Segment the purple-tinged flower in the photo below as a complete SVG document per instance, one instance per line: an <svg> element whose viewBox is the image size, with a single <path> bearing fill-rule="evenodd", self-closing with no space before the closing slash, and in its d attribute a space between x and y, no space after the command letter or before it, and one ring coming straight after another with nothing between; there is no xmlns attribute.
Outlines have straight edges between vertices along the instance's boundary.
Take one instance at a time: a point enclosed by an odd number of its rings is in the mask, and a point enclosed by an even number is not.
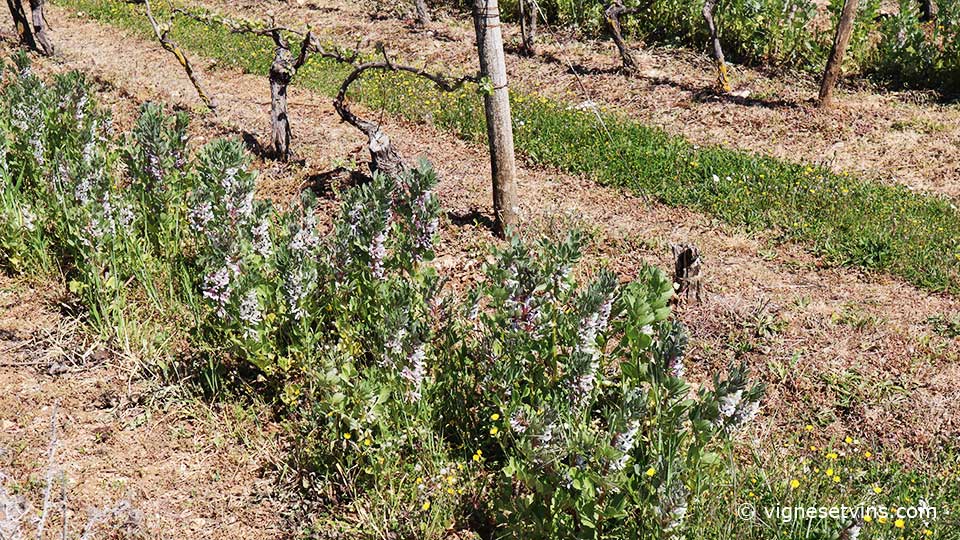
<svg viewBox="0 0 960 540"><path fill-rule="evenodd" d="M236 275L235 264L232 264L227 260L224 266L215 272L205 277L203 289L203 296L213 301L216 306L218 316L222 318L226 317L226 308L230 301L232 290L232 278Z"/></svg>
<svg viewBox="0 0 960 540"><path fill-rule="evenodd" d="M384 276L384 272L383 261L386 255L386 248L385 244L387 235L385 228L376 234L372 240L369 247L370 263L370 269L375 278L382 279Z"/></svg>
<svg viewBox="0 0 960 540"><path fill-rule="evenodd" d="M253 248L258 254L265 258L271 255L273 247L270 235L270 221L268 217L264 217L261 222L252 228L251 233Z"/></svg>
<svg viewBox="0 0 960 540"><path fill-rule="evenodd" d="M250 290L244 297L239 307L239 317L245 326L245 336L249 339L259 340L259 334L257 327L262 323L263 319L261 304L259 297L256 290Z"/></svg>
<svg viewBox="0 0 960 540"><path fill-rule="evenodd" d="M188 217L193 228L198 232L204 232L208 224L214 220L215 216L211 202L207 201L201 201L188 211Z"/></svg>
<svg viewBox="0 0 960 540"><path fill-rule="evenodd" d="M424 345L421 343L414 348L408 359L408 366L403 369L400 374L412 387L408 392L408 398L412 401L418 401L421 396L421 386L426 376L425 353Z"/></svg>

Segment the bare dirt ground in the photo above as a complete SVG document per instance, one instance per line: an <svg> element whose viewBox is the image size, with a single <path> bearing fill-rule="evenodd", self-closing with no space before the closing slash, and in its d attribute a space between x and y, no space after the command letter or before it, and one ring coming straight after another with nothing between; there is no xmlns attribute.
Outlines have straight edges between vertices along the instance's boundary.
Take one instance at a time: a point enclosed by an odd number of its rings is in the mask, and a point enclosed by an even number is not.
<svg viewBox="0 0 960 540"><path fill-rule="evenodd" d="M874 180L903 184L915 189L957 197L960 193L960 105L941 105L917 93L890 92L884 93L849 89L839 93L835 108L824 112L813 105L819 83L808 76L769 75L743 66L731 66L735 96L718 96L710 90L715 78L707 56L686 51L645 48L633 43L642 69L636 76L627 77L618 72L619 60L610 41L582 41L558 31L543 30L539 57L531 59L508 53L507 72L513 87L555 97L575 104L589 102L621 112L702 145L717 144L806 163L820 163L838 172L854 172ZM414 31L411 22L384 15L373 17L370 4L340 0L285 1L277 0L200 0L195 3L224 13L264 20L269 14L291 27L310 27L347 45L361 42L368 51L378 42L405 59L437 67L448 66L456 73L471 71L477 63L472 23L466 14L444 15L426 31ZM519 29L505 24L507 44L519 44Z"/></svg>
<svg viewBox="0 0 960 540"><path fill-rule="evenodd" d="M960 300L919 290L898 280L844 268L828 268L797 245L774 246L763 238L746 236L697 213L651 203L618 190L600 187L587 179L523 165L518 172L522 207L528 227L541 229L554 220L579 223L594 233L589 262L606 263L629 280L643 263L670 267L669 242L696 243L706 256L708 298L704 303L680 308L677 316L690 327L695 345L690 371L703 377L733 360L746 360L770 386L756 439L768 444L810 422L820 426L823 439L852 435L876 446L886 457L921 461L960 435L960 341L936 334L931 319L960 313ZM486 151L432 129L387 119L384 125L406 157L424 155L436 164L441 180L438 192L450 218L443 226L437 267L461 283L477 278L484 246L494 241L483 220L490 200ZM58 69L81 69L110 84L121 102L108 103L120 112L132 109L130 102L152 99L195 109L199 103L175 60L153 43L130 36L116 39L119 32L57 8L48 13L62 57ZM296 149L307 161L302 165L280 166L256 160L262 171L261 195L284 201L343 162L367 160L362 136L340 123L327 99L299 89L291 90L291 108ZM266 78L210 68L210 63L195 57L220 105L218 117L205 116L191 127L195 143L216 135L248 133L261 141L267 140L268 88ZM335 209L336 201L328 193L324 210ZM131 66L151 66L146 71Z"/></svg>
<svg viewBox="0 0 960 540"><path fill-rule="evenodd" d="M276 539L284 532L280 506L272 500L274 485L262 472L276 453L268 422L246 408L220 408L192 400L164 398L157 386L138 379L135 365L83 334L77 321L60 313L64 291L34 288L22 282L0 276L0 484L9 492L24 496L39 514L49 472L54 480L46 538L62 538L60 473L66 477L69 538L78 538L91 517L128 504L128 511L104 524L92 538L207 539ZM34 537L32 523L22 533ZM56 435L51 439L51 420L56 423ZM56 441L51 460L51 440Z"/></svg>

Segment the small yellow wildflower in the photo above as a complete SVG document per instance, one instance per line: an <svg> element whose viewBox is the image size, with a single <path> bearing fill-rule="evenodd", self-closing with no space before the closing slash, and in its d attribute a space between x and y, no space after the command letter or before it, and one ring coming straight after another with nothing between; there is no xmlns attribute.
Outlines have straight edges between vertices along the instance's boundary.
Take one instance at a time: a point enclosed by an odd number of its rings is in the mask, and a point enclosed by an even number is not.
<svg viewBox="0 0 960 540"><path fill-rule="evenodd" d="M925 529L921 532L926 536L932 536L933 532L933 531L929 529Z"/></svg>
<svg viewBox="0 0 960 540"><path fill-rule="evenodd" d="M830 468L828 468L825 472L826 476L833 476L834 474L834 469Z"/></svg>
<svg viewBox="0 0 960 540"><path fill-rule="evenodd" d="M836 460L838 457L837 453L831 452L826 455L827 459Z"/></svg>
<svg viewBox="0 0 960 540"><path fill-rule="evenodd" d="M903 519L898 519L894 522L894 526L897 528L903 529L905 527L905 523Z"/></svg>
<svg viewBox="0 0 960 540"><path fill-rule="evenodd" d="M343 434L343 438L346 440L348 440L351 438L351 434L348 432Z"/></svg>
<svg viewBox="0 0 960 540"><path fill-rule="evenodd" d="M864 453L864 457L867 459L869 459L872 457L872 453L869 451L865 451Z"/></svg>
<svg viewBox="0 0 960 540"><path fill-rule="evenodd" d="M492 421L496 421L500 419L500 415L498 413L494 413L490 417Z"/></svg>
<svg viewBox="0 0 960 540"><path fill-rule="evenodd" d="M884 524L887 523L888 519L885 517L882 516L877 519L878 523Z"/></svg>
<svg viewBox="0 0 960 540"><path fill-rule="evenodd" d="M369 447L370 446L372 445L372 440L369 438L368 438L364 440L364 445Z"/></svg>
<svg viewBox="0 0 960 540"><path fill-rule="evenodd" d="M795 479L792 479L790 483L790 485L791 489L795 489L799 487L801 485L800 484L799 480Z"/></svg>
<svg viewBox="0 0 960 540"><path fill-rule="evenodd" d="M649 467L651 468L648 468L645 474L649 477L653 477L656 473L656 471L653 467Z"/></svg>
<svg viewBox="0 0 960 540"><path fill-rule="evenodd" d="M496 428L495 426L490 429L490 435L495 436L496 436L499 431L497 427Z"/></svg>
<svg viewBox="0 0 960 540"><path fill-rule="evenodd" d="M883 492L882 488L878 486L874 486L873 489L874 493L876 494L880 494Z"/></svg>
<svg viewBox="0 0 960 540"><path fill-rule="evenodd" d="M430 502L431 501L427 501L425 502L424 502L421 508L423 511L427 511L429 510L431 505Z"/></svg>
<svg viewBox="0 0 960 540"><path fill-rule="evenodd" d="M863 516L863 520L867 523L869 523L873 521L873 517L871 515L867 514Z"/></svg>
<svg viewBox="0 0 960 540"><path fill-rule="evenodd" d="M834 483L838 483L842 480L841 479L838 475L834 475L833 478Z"/></svg>
<svg viewBox="0 0 960 540"><path fill-rule="evenodd" d="M814 430L814 426L809 424L805 426L805 430L809 432L813 431Z"/></svg>
<svg viewBox="0 0 960 540"><path fill-rule="evenodd" d="M845 443L847 444L851 444L853 443L853 439L849 436L845 438Z"/></svg>

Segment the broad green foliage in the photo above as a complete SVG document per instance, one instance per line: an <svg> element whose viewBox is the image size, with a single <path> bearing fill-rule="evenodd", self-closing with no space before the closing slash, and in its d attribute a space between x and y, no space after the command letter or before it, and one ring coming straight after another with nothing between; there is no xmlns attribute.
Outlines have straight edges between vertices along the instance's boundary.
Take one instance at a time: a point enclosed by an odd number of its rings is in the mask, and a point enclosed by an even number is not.
<svg viewBox="0 0 960 540"><path fill-rule="evenodd" d="M762 388L749 384L741 367L693 392L683 378L684 329L668 318L672 284L659 270L644 267L637 282L624 284L604 269L583 284L574 278L585 238L574 231L563 242L514 240L487 263L487 278L464 298L444 290L431 263L441 210L434 191L437 178L426 162L397 178L380 176L340 194L342 209L325 236L317 223L315 195L307 191L283 212L253 197L257 178L239 141L213 140L191 156L187 148L187 115L166 116L159 105L146 104L132 132L117 138L82 76L68 73L48 85L32 74L25 58L19 55L17 71L7 74L0 115L5 153L0 160L4 265L13 272L49 274L57 268L96 329L116 343L129 347L135 328L150 328L167 362L179 352L206 360L205 381L209 390L220 391L224 370L261 388L285 417L294 463L310 491L330 503L351 504L380 516L361 536L443 537L450 528L487 527L498 536L608 538L682 534L692 502L723 468L716 454L726 437L757 414ZM171 350L165 337L187 339L186 351ZM204 364L166 366L195 371Z"/></svg>
<svg viewBox="0 0 960 540"><path fill-rule="evenodd" d="M685 329L668 319L672 285L658 269L644 268L636 282L620 285L614 275L602 270L585 285L572 278L583 238L574 233L561 242L543 241L534 246L515 240L487 267L487 280L473 291L467 310L447 328L445 348L454 352L440 359L438 386L449 399L440 416L444 430L475 451L475 459L502 470L492 508L509 538L648 538L682 536L687 512L720 459L708 449L712 443L747 423L756 414L763 388L747 384L740 367L694 397L684 378Z"/></svg>

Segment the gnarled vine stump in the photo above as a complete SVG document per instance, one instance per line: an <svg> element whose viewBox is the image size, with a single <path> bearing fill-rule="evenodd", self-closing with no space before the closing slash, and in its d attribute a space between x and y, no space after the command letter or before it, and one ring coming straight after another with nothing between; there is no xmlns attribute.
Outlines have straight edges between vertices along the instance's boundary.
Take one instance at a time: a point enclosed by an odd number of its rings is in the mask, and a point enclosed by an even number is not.
<svg viewBox="0 0 960 540"><path fill-rule="evenodd" d="M727 68L713 15L718 0L706 0L702 10L702 14L708 30L710 38L710 46L712 57L714 61L717 74L716 87L719 92L727 93L731 91Z"/></svg>
<svg viewBox="0 0 960 540"><path fill-rule="evenodd" d="M678 297L688 302L692 293L698 303L702 300L702 285L701 278L702 260L698 248L689 244L670 245L675 260L674 271L674 286Z"/></svg>
<svg viewBox="0 0 960 540"><path fill-rule="evenodd" d="M52 56L54 52L54 47L47 33L47 26L43 11L45 0L29 0L28 6L31 12L28 16L22 0L6 0L14 22L20 43L28 48L46 56Z"/></svg>

